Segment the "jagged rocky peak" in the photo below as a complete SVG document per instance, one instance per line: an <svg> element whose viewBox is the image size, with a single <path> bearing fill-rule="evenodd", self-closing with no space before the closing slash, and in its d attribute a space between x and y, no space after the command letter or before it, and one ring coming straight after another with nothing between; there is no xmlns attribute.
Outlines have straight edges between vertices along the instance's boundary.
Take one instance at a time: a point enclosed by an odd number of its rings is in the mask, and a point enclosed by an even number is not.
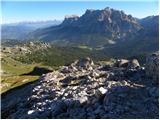
<svg viewBox="0 0 160 120"><path fill-rule="evenodd" d="M87 9L85 13L85 14L89 14L95 11L94 9Z"/></svg>
<svg viewBox="0 0 160 120"><path fill-rule="evenodd" d="M76 20L80 17L77 15L68 15L64 17L66 18L64 19L74 19Z"/></svg>
<svg viewBox="0 0 160 120"><path fill-rule="evenodd" d="M109 37L115 36L113 37L119 39L124 39L128 36L127 35L131 34L131 36L141 29L141 27L138 22L137 22L135 18L134 18L130 15L125 14L123 11L116 10L111 8L104 8L106 9L98 10L87 10L84 15L81 16L77 22L78 24L75 25L79 26L79 24L85 28L82 28L88 31L86 32L90 31L92 33L98 33L103 34Z"/></svg>
<svg viewBox="0 0 160 120"><path fill-rule="evenodd" d="M75 21L76 25L83 24L87 23L90 24L89 22L93 23L93 22L95 23L97 21L102 21L106 23L111 24L113 20L114 25L115 23L120 24L120 22L128 21L129 22L136 23L135 17L134 19L131 15L129 15L125 14L121 9L121 11L107 7L101 10L87 9L85 13L80 17L76 15L66 16L64 21L63 24L73 24ZM137 24L138 26L138 23Z"/></svg>
<svg viewBox="0 0 160 120"><path fill-rule="evenodd" d="M85 15L94 14L95 16L104 17L104 20L108 18L108 17L114 19L115 17L119 17L119 19L122 19L131 21L135 21L136 22L135 18L134 18L130 15L125 14L125 12L121 10L122 11L118 10L108 7L107 7L101 10L87 9L84 15L85 17Z"/></svg>
<svg viewBox="0 0 160 120"><path fill-rule="evenodd" d="M65 16L65 18L62 24L63 25L72 24L73 23L79 19L79 16L77 15L69 15Z"/></svg>
<svg viewBox="0 0 160 120"><path fill-rule="evenodd" d="M127 31L132 30L134 32L140 29L141 29L141 27L138 23L135 18L130 15L125 14L123 11L121 11L107 7L107 8L100 10L87 9L85 13L80 17L78 17L78 19L74 17L75 18L68 19L71 21L67 23L73 23L73 21L75 21L74 25L79 26L88 26L87 28L94 30L96 32L101 31L100 28L101 28L103 32L113 32L114 30L115 34L117 32L129 32ZM91 28L92 27L94 28Z"/></svg>
<svg viewBox="0 0 160 120"><path fill-rule="evenodd" d="M49 30L50 31L50 28L47 30L45 29L46 32L37 32L37 35L34 36L39 36L39 34L43 36L47 36L45 34L49 35L51 37L44 37L44 39L49 39L49 41L51 41L60 37L60 39L65 39L68 41L69 41L74 38L75 40L75 42L77 42L76 39L80 39L84 38L79 36L86 35L97 34L101 36L103 36L99 38L103 38L105 42L107 38L108 39L114 39L112 40L117 42L117 40L124 40L122 41L128 40L128 36L131 39L135 37L138 33L139 30L142 29L141 25L139 24L135 18L130 15L125 14L123 11L116 10L108 7L107 8L99 10L87 9L85 13L81 16L74 15L68 16L66 16L63 22L63 23L56 27L56 29L51 30L51 33L54 32L59 33L57 34L52 34L48 33L47 31ZM91 40L91 38L86 37L89 41ZM86 44L91 44L90 42L89 43L86 42Z"/></svg>
<svg viewBox="0 0 160 120"><path fill-rule="evenodd" d="M104 10L111 10L113 9L109 7L105 7L107 8L104 8Z"/></svg>

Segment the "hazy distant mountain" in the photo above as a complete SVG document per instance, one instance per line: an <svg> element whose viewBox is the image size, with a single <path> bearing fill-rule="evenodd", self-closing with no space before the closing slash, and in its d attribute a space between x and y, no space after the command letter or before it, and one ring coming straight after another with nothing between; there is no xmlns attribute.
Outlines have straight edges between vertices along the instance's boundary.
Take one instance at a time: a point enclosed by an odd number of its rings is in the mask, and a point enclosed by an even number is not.
<svg viewBox="0 0 160 120"><path fill-rule="evenodd" d="M118 54L124 54L122 53L128 54L129 50L134 53L137 52L141 52L154 51L158 50L158 28L159 24L158 20L159 16L152 16L141 19L138 19L126 14L122 11L117 10L113 9L107 7L107 8L100 10L86 10L86 12L81 16L72 16L66 17L64 21L60 25L46 28L37 30L32 34L33 38L39 39L39 40L43 41L60 43L61 44L63 40L63 44L86 45L93 47L98 47L106 49L105 52L110 51L109 54L112 54L112 52L117 55ZM139 50L143 50L142 51L137 51Z"/></svg>
<svg viewBox="0 0 160 120"><path fill-rule="evenodd" d="M2 37L3 41L5 39L20 39L22 40L27 39L27 34L28 34L39 28L43 28L51 26L59 25L62 22L60 21L54 20L52 21L45 21L29 22L24 22L14 23L6 24L2 24Z"/></svg>
<svg viewBox="0 0 160 120"><path fill-rule="evenodd" d="M33 21L35 22L30 21L26 22L28 21L24 22L13 23L5 24L2 25L6 26L22 26L29 27L37 29L37 28L41 28L48 27L54 25L58 25L63 21L57 20L49 20L47 21Z"/></svg>

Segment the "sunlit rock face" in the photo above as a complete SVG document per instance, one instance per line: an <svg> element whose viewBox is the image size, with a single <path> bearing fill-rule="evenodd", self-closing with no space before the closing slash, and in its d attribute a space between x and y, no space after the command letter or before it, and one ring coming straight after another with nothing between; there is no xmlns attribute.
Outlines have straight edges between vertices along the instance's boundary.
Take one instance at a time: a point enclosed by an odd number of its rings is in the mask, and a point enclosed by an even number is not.
<svg viewBox="0 0 160 120"><path fill-rule="evenodd" d="M107 7L107 8L100 10L87 9L86 11L81 17L74 15L66 17L61 26L73 26L78 28L81 32L90 33L97 33L104 34L109 37L113 37L112 36L121 38L130 33L136 33L139 29L140 31L141 27L138 23L135 18L134 19L131 15L127 15L122 11L117 10L110 8Z"/></svg>

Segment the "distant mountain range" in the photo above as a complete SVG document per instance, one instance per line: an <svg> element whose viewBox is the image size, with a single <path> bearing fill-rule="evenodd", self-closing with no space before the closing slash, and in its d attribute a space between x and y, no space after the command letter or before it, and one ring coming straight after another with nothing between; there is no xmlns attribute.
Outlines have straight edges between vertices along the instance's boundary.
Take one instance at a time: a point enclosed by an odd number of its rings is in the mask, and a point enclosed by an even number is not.
<svg viewBox="0 0 160 120"><path fill-rule="evenodd" d="M30 36L41 41L50 42L61 44L63 41L63 45L84 45L89 46L94 48L97 47L104 50L106 52L113 55L130 54L129 51L135 54L136 53L144 53L148 52L157 51L158 50L159 24L159 16L151 16L141 19L136 18L126 14L122 11L117 10L107 7L107 8L100 10L86 10L86 12L81 16L69 16L65 18L63 22L59 25L37 30L33 32ZM139 50L141 51L136 51Z"/></svg>
<svg viewBox="0 0 160 120"><path fill-rule="evenodd" d="M21 39L21 35L27 39L53 43L57 45L70 46L86 46L100 50L109 56L121 56L123 55L128 56L147 53L154 52L159 50L159 22L159 16L151 16L141 19L136 18L126 14L123 11L117 10L108 7L101 10L94 10L88 9L82 16L78 16L74 15L65 17L64 21L62 23L55 21L51 24L53 22L45 23L34 23L22 24L23 30L20 29L20 25L16 26L17 32L14 28L13 32L8 31L13 34L13 33L17 33ZM2 27L2 38L5 38L5 35L10 36L12 35L6 34L9 27L5 30L5 27ZM29 32L24 28L26 27L33 28ZM22 34L25 32L25 35Z"/></svg>
<svg viewBox="0 0 160 120"><path fill-rule="evenodd" d="M51 26L58 25L62 22L61 21L55 20L51 20L49 21L45 21L29 22L24 22L14 23L6 24L2 24L2 37L3 41L5 39L14 39L23 40L27 38L28 37L27 35L31 32L32 32L37 29L42 28L48 27Z"/></svg>

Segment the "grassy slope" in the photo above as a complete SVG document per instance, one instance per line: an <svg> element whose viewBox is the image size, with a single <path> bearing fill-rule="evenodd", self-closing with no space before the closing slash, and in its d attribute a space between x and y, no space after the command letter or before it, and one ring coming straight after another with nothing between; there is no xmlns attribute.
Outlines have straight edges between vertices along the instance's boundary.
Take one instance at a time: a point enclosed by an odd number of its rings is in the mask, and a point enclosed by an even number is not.
<svg viewBox="0 0 160 120"><path fill-rule="evenodd" d="M1 84L0 89L1 87L1 93L3 93L13 88L20 86L29 82L31 82L38 79L40 77L38 76L29 76L25 75L27 76L21 75L22 74L27 73L33 70L34 67L38 65L39 64L34 64L26 65L28 64L23 64L15 60L8 56L3 54L1 59Z"/></svg>
<svg viewBox="0 0 160 120"><path fill-rule="evenodd" d="M30 54L25 54L25 56L22 55L21 57L17 58L17 60L22 62L25 63L34 63L32 62L39 63L43 63L45 65L53 67L54 69L59 67L60 66L64 66L62 65L68 64L78 59L86 57L90 57L95 61L103 60L107 60L108 58L103 52L96 50L92 50L88 47L84 46L78 47L64 47L52 46L52 47L45 50L43 50L35 51Z"/></svg>

